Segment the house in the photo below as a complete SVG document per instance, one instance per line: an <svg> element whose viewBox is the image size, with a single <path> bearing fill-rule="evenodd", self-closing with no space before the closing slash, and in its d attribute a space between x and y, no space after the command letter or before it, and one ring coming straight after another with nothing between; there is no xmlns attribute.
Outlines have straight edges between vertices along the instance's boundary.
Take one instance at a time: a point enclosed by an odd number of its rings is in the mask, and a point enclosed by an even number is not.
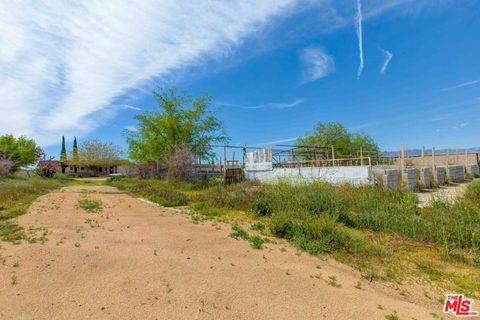
<svg viewBox="0 0 480 320"><path fill-rule="evenodd" d="M112 159L101 155L103 154L89 154L88 157L82 158L82 155L78 151L76 138L74 139L73 150L70 157L67 157L67 154L65 146L65 138L62 136L62 147L60 156L60 160L40 160L37 167L50 165L55 167L56 171L72 175L95 175L126 174L130 171L129 169L130 165L128 160L118 159Z"/></svg>

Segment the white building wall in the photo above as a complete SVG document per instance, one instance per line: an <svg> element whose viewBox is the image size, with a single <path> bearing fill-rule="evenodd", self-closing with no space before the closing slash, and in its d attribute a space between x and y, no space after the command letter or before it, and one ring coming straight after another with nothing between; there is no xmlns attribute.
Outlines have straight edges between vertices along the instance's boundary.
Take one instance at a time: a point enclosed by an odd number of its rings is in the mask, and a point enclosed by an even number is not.
<svg viewBox="0 0 480 320"><path fill-rule="evenodd" d="M368 184L372 183L371 175L369 166L342 166L338 167L309 167L287 168L274 168L271 170L255 171L245 170L245 179L250 180L258 180L262 182L267 182L271 183L276 182L282 179L309 181L323 181L335 184L342 184L347 183L359 185L360 184Z"/></svg>

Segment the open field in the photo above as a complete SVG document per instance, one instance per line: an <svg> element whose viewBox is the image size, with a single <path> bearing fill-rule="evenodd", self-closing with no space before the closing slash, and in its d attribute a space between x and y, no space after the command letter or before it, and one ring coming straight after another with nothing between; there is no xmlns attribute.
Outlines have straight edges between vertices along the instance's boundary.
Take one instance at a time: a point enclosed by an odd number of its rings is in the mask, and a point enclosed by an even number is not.
<svg viewBox="0 0 480 320"><path fill-rule="evenodd" d="M73 186L43 196L33 204L27 213L19 218L19 224L26 227L30 225L41 226L48 230L45 243L15 245L3 242L0 252L4 260L0 274L0 311L0 318L111 319L127 318L134 319L199 318L245 319L262 318L273 319L312 318L343 319L347 318L384 319L386 315L396 312L401 319L427 319L441 312L441 304L433 298L439 292L433 287L413 283L397 284L368 281L353 269L326 257L322 259L299 252L282 240L265 244L262 250L255 250L248 242L234 239L230 225L217 222L194 223L191 218L175 209L160 208L140 201L111 187L91 186ZM90 211L79 206L85 199L101 205L101 209ZM244 223L242 227L252 233Z"/></svg>

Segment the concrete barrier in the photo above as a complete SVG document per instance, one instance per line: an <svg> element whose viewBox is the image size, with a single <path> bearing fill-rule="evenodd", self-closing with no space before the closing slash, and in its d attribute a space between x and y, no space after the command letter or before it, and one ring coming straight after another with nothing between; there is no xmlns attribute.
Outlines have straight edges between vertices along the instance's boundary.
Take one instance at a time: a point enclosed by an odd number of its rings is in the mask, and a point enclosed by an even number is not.
<svg viewBox="0 0 480 320"><path fill-rule="evenodd" d="M384 179L384 184L388 187L392 189L395 189L399 187L399 182L400 170L398 169L387 169L385 170Z"/></svg>
<svg viewBox="0 0 480 320"><path fill-rule="evenodd" d="M399 186L399 181L400 171L398 168L390 166L374 166L373 171L377 180L380 179L381 183L385 186L392 189L397 189Z"/></svg>
<svg viewBox="0 0 480 320"><path fill-rule="evenodd" d="M406 190L412 190L416 189L417 185L416 172L418 171L414 168L408 168L404 170L403 179L403 184Z"/></svg>
<svg viewBox="0 0 480 320"><path fill-rule="evenodd" d="M474 164L476 165L467 165L466 168L466 173L472 177L476 177L480 176L480 169L478 164Z"/></svg>
<svg viewBox="0 0 480 320"><path fill-rule="evenodd" d="M446 182L446 176L447 178L446 172L446 168L444 167L436 167L433 173L435 183L439 185L444 185Z"/></svg>
<svg viewBox="0 0 480 320"><path fill-rule="evenodd" d="M432 185L430 175L430 168L428 167L424 167L420 168L420 180L423 187L427 188L431 188Z"/></svg>
<svg viewBox="0 0 480 320"><path fill-rule="evenodd" d="M449 181L452 182L464 182L465 180L465 169L463 165L449 165L451 166L447 166L447 176Z"/></svg>

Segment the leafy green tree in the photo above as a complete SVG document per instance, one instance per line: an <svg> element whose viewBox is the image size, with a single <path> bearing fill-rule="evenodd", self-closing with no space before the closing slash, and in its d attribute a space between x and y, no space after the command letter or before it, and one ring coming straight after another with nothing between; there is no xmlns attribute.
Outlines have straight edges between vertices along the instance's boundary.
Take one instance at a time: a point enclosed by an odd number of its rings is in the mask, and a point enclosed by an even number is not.
<svg viewBox="0 0 480 320"><path fill-rule="evenodd" d="M158 104L158 109L153 111L140 114L135 117L138 122L138 131L125 130L125 134L129 147L129 154L131 159L143 162L147 162L166 159L175 153L176 148L189 148L191 153L195 156L205 158L213 157L211 144L227 143L228 139L223 129L221 121L213 114L208 111L211 101L210 95L203 95L193 98L186 94L178 95L175 90L165 91L161 89L154 94Z"/></svg>
<svg viewBox="0 0 480 320"><path fill-rule="evenodd" d="M36 163L40 156L41 152L40 148L33 139L28 139L24 136L16 138L12 135L8 134L6 135L0 136L0 158L5 159L9 159L13 164L15 170L21 167L32 165Z"/></svg>
<svg viewBox="0 0 480 320"><path fill-rule="evenodd" d="M330 122L328 123L320 123L316 125L314 132L298 139L296 144L300 151L299 153L305 158L310 159L314 157L309 147L313 146L319 148L324 147L329 149L332 145L335 149L335 154L339 156L356 155L360 149L366 152L379 153L379 148L376 142L369 135L354 133L350 133L346 127L340 123Z"/></svg>

